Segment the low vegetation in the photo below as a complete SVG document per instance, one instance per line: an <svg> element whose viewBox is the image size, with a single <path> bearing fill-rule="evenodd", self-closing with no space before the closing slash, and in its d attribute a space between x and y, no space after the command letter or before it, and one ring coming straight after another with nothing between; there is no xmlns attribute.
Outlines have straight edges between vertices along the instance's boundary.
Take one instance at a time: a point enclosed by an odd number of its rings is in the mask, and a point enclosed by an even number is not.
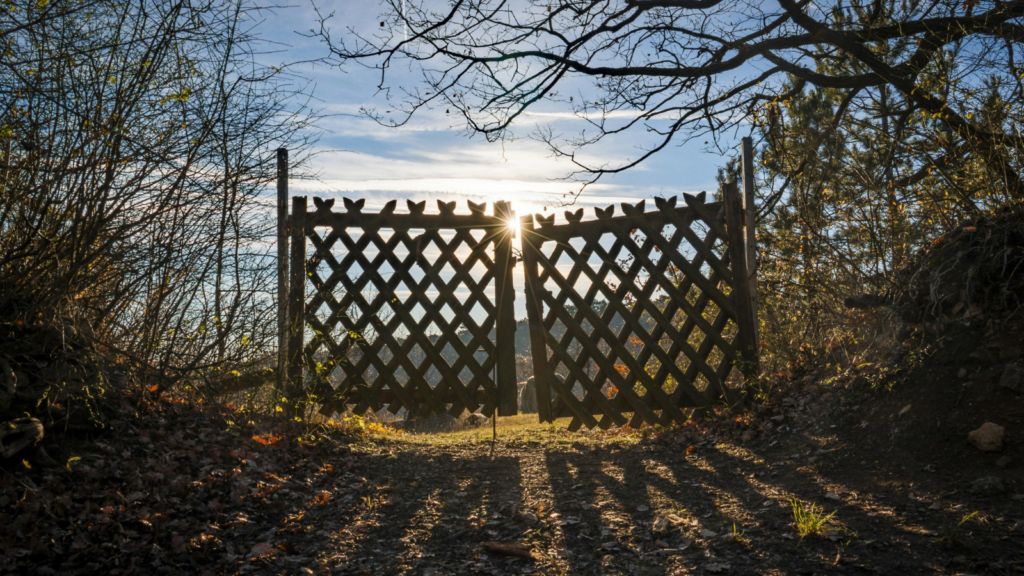
<svg viewBox="0 0 1024 576"><path fill-rule="evenodd" d="M814 503L806 503L797 499L790 500L793 518L797 533L802 538L809 536L816 536L824 534L826 528L836 512L826 513L823 507L815 505Z"/></svg>

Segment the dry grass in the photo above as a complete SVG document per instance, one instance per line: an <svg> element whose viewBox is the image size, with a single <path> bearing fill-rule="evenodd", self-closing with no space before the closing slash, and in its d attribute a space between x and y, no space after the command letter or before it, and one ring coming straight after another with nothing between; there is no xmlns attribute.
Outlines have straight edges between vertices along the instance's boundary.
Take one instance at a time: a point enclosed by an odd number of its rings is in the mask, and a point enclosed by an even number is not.
<svg viewBox="0 0 1024 576"><path fill-rule="evenodd" d="M566 430L571 420L570 418L561 418L552 423L539 423L537 414L520 414L515 416L505 417L498 417L497 426L497 439L502 440L514 439L518 441L543 440L548 441L552 438L566 438L568 433ZM482 426L475 428L466 428L449 432L427 433L413 433L405 435L403 440L414 443L443 445L447 444L464 443L491 442L493 434L491 420Z"/></svg>

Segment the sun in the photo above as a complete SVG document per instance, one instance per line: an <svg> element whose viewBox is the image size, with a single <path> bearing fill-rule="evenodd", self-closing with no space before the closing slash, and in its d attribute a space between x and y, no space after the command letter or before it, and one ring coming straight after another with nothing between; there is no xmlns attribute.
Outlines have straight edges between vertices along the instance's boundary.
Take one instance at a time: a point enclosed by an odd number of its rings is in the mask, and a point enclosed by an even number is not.
<svg viewBox="0 0 1024 576"><path fill-rule="evenodd" d="M519 218L514 217L506 222L507 226L510 231L511 231L514 238L518 238L521 228Z"/></svg>

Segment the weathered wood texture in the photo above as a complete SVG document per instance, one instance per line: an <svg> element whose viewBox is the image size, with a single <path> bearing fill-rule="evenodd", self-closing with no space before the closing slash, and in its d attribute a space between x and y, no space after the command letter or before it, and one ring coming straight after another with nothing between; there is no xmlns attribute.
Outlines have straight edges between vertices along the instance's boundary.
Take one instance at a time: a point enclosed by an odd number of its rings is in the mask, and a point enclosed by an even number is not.
<svg viewBox="0 0 1024 576"><path fill-rule="evenodd" d="M597 220L583 221L583 210L565 213L567 224L554 225L554 216L522 219L527 308L540 420L572 415L570 429L681 422L687 418L684 408L706 408L721 400L733 405L742 404L743 392L726 384L735 365L750 373L750 357L736 347L749 345L752 318L746 280L742 220L731 219L726 229L726 203L739 201L734 186L726 191L724 202L704 203L703 198L685 195L686 207L676 207L676 199L656 200L657 210L645 213L645 203L621 205L625 215L614 217L614 207L597 210ZM556 401L549 400L549 388L555 391Z"/></svg>
<svg viewBox="0 0 1024 576"><path fill-rule="evenodd" d="M288 363L287 355L289 327L288 316L289 245L288 236L288 206L289 194L288 187L289 177L288 150L280 147L277 151L277 210L278 214L277 239L277 288L278 310L278 352L276 376L276 385L279 390L283 390L287 379L286 370Z"/></svg>
<svg viewBox="0 0 1024 576"><path fill-rule="evenodd" d="M742 142L742 163L743 185L742 189L744 217L746 256L746 268L748 279L748 287L751 303L751 308L756 320L757 314L757 266L755 185L754 172L755 174L753 143L751 137L743 137ZM755 341L759 340L759 325L755 323Z"/></svg>
<svg viewBox="0 0 1024 576"><path fill-rule="evenodd" d="M314 292L307 304L304 317L310 335L302 353L310 374L308 388L325 415L350 408L357 413L385 408L395 414L404 409L412 416L480 410L489 416L496 408L501 415L516 414L513 300L510 205L496 202L494 215L485 214L486 205L469 203L470 214L455 214L455 202L438 202L439 214L425 214L425 203L408 203L408 213L395 213L396 202L390 202L378 213L362 213L364 201L344 199L345 212L332 212L333 200L313 199L317 209L305 215L304 236L312 245L312 255L305 263Z"/></svg>
<svg viewBox="0 0 1024 576"><path fill-rule="evenodd" d="M306 263L306 237L304 231L306 223L307 197L294 197L292 201L292 214L289 221L292 234L291 243L290 284L288 292L289 296L289 355L286 391L293 402L304 389L304 365L302 352L304 336Z"/></svg>

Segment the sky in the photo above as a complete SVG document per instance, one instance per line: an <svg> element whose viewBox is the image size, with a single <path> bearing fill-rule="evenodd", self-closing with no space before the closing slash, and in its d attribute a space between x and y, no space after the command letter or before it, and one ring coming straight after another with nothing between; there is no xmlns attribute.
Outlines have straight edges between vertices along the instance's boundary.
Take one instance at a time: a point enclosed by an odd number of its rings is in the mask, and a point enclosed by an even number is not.
<svg viewBox="0 0 1024 576"><path fill-rule="evenodd" d="M315 102L328 117L318 124L325 130L318 147L321 152L312 163L319 181L293 182L291 188L295 193L366 198L368 207L381 205L391 198L460 199L486 200L509 199L521 210L558 206L564 195L578 190L580 184L558 181L572 170L570 162L553 158L543 144L527 137L537 125L553 125L558 132L569 133L585 127L582 120L573 119L566 108L539 108L515 124L513 132L522 139L509 143L488 143L481 137L467 137L464 125L441 110L426 110L403 128L385 128L358 113L362 107L389 108L377 91L378 75L350 64L341 70L313 63L294 67L295 71L310 80ZM604 206L610 203L713 189L717 169L726 161L716 152L703 152L697 144L683 147L670 146L638 168L605 179L587 190L579 200L582 206ZM318 26L312 4L300 3L263 15L258 31L281 49L275 56L282 61L301 61L327 55L326 47L317 39L302 36ZM379 6L374 0L317 0L322 13L335 12L331 25L335 34L342 34L345 27L368 28L378 21ZM640 146L654 142L639 133L630 141L620 140L609 146L585 151L584 158L592 162L613 161L638 155Z"/></svg>
<svg viewBox="0 0 1024 576"><path fill-rule="evenodd" d="M570 133L586 127L583 121L572 117L569 109L545 103L513 125L513 133L521 138L511 142L489 143L482 137L468 137L463 124L443 110L426 110L402 128L386 128L360 114L361 107L387 109L387 103L377 91L378 74L352 65L340 69L311 62L328 54L320 40L303 36L319 26L313 6L302 2L251 17L258 20L257 31L274 51L262 57L275 62L309 61L291 69L309 81L314 103L326 116L318 125L323 131L310 167L316 178L290 181L291 194L336 198L339 207L342 197L367 199L365 211L371 211L396 198L402 211L405 199L427 200L427 212L436 212L435 200L457 200L458 212L467 213L466 200L480 201L509 200L519 216L555 210L561 220L561 204L579 190L579 184L560 180L573 170L568 160L553 158L543 143L526 138L537 126L550 125L558 132ZM706 152L697 144L669 146L638 167L603 179L584 192L576 201L592 217L591 207L650 199L714 189L717 170L727 160L717 152ZM368 30L380 20L378 3L372 0L318 1L321 13L335 12L331 24L334 34L342 34L347 26ZM641 130L630 137L586 150L582 157L590 163L615 162L641 154L641 147L654 144ZM525 316L524 298L516 298L516 317ZM523 285L520 269L514 279L518 289ZM415 79L398 77L390 86Z"/></svg>

